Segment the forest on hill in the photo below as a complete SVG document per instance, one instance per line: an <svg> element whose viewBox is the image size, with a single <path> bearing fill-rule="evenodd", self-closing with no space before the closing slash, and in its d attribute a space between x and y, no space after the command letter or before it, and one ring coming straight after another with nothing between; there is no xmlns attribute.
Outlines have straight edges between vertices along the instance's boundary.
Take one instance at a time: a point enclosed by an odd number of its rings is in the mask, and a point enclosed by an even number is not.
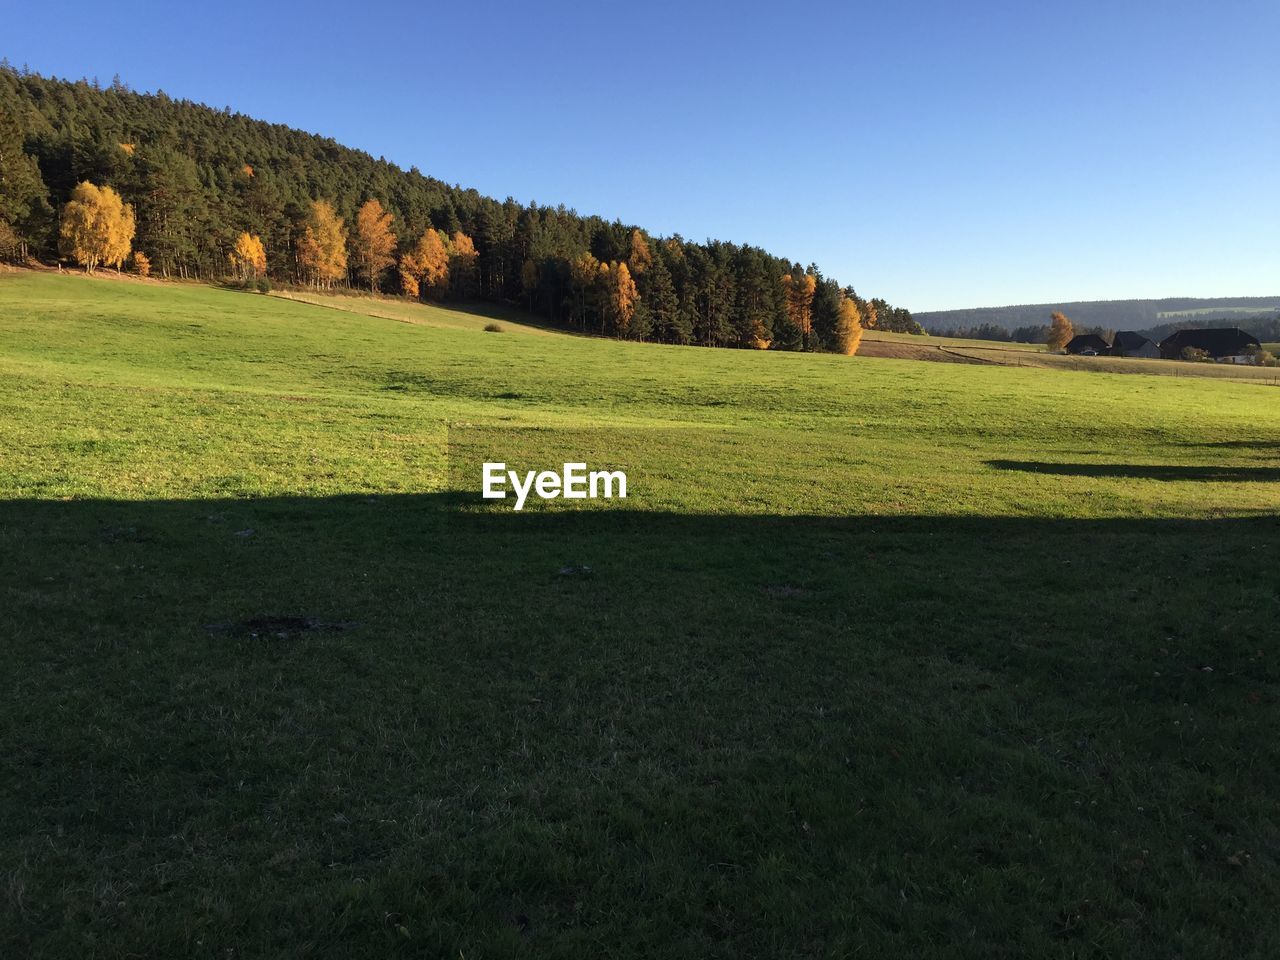
<svg viewBox="0 0 1280 960"><path fill-rule="evenodd" d="M1192 298L1186 297L1031 304L924 312L918 312L915 317L922 327L934 333L959 330L972 331L986 326L1012 332L1020 328L1047 327L1052 312L1065 312L1079 327L1115 330L1157 331L1162 328L1172 329L1193 324L1246 326L1247 321L1273 318L1280 310L1280 295L1260 297Z"/></svg>
<svg viewBox="0 0 1280 960"><path fill-rule="evenodd" d="M699 345L852 352L858 328L921 332L909 311L860 293L823 273L752 246L651 235L640 227L555 207L496 200L303 131L168 96L134 92L122 83L72 82L18 70L0 64L0 256L51 262L69 257L91 269L99 262L171 278L348 286L430 300L486 300L517 303L555 322L619 338ZM105 209L113 220L93 253L80 252Z"/></svg>

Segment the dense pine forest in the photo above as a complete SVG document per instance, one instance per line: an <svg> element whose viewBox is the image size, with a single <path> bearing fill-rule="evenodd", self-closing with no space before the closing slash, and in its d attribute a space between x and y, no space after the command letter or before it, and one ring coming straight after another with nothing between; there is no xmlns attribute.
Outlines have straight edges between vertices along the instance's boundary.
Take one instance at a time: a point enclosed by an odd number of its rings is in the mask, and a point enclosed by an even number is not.
<svg viewBox="0 0 1280 960"><path fill-rule="evenodd" d="M431 300L485 300L517 303L553 321L604 335L681 344L853 352L859 327L920 333L909 311L860 294L820 272L750 246L651 235L642 228L558 207L495 200L312 134L167 96L132 92L124 83L70 82L12 69L6 62L0 69L0 255L12 260L75 261L91 269L99 263L168 278L340 286ZM104 208L114 220L94 253L82 252Z"/></svg>

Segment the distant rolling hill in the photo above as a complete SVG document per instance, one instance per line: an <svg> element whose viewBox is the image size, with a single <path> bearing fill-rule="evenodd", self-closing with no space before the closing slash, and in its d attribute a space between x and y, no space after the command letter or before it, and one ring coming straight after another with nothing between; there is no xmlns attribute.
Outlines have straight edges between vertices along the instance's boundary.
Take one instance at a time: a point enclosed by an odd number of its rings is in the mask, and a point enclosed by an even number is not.
<svg viewBox="0 0 1280 960"><path fill-rule="evenodd" d="M1192 321L1227 320L1274 316L1280 309L1280 295L1260 297L1193 298L1181 297L1161 299L1090 301L1004 306L915 313L915 319L929 331L938 331L974 327L989 323L1010 330L1028 325L1048 324L1051 312L1062 311L1078 326L1094 326L1112 329L1150 329L1161 325Z"/></svg>

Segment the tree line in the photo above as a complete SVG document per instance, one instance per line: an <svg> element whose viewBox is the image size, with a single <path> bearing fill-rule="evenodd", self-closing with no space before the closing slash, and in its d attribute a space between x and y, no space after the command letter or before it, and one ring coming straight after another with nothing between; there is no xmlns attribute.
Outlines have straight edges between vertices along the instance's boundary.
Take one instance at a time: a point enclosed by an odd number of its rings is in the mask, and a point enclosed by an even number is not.
<svg viewBox="0 0 1280 960"><path fill-rule="evenodd" d="M1051 324L1031 324L1012 329L989 323L971 325L955 325L929 329L935 336L1017 343L1047 343L1051 330Z"/></svg>
<svg viewBox="0 0 1280 960"><path fill-rule="evenodd" d="M1081 325L1073 322L1059 310L1051 313L1049 323L1025 325L1012 329L989 323L966 326L962 325L930 330L935 336L1011 343L1048 344L1056 350L1078 334L1098 334L1109 340L1114 337L1115 330L1099 326Z"/></svg>
<svg viewBox="0 0 1280 960"><path fill-rule="evenodd" d="M0 66L0 254L12 259L73 259L90 269L112 265L168 278L286 282L323 288L348 287L427 300L486 300L516 303L551 320L607 336L685 344L847 352L857 346L852 331L868 328L921 333L910 312L826 277L815 265L802 266L752 246L651 235L640 227L556 207L495 200L311 134L167 96L135 93L118 80L107 86L42 77ZM90 206L118 219L113 228L86 216ZM94 221L103 237L96 253L86 246ZM128 232L129 251L117 258L122 234Z"/></svg>

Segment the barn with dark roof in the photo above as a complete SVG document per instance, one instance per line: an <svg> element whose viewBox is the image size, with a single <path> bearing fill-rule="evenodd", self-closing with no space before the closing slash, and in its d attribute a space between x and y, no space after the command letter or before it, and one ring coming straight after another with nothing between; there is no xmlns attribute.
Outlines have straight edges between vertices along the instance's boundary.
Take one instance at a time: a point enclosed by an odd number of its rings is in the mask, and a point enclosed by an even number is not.
<svg viewBox="0 0 1280 960"><path fill-rule="evenodd" d="M1141 334L1133 331L1118 331L1112 341L1110 353L1115 356L1139 358L1159 358L1161 354L1158 345Z"/></svg>
<svg viewBox="0 0 1280 960"><path fill-rule="evenodd" d="M1238 328L1179 329L1160 343L1160 355L1167 359L1182 359L1187 349L1201 350L1213 360L1236 360L1246 358L1250 347L1257 348L1261 345L1254 336Z"/></svg>
<svg viewBox="0 0 1280 960"><path fill-rule="evenodd" d="M1104 355L1109 352L1110 346L1104 338L1097 334L1078 334L1065 345L1066 353L1081 355Z"/></svg>

